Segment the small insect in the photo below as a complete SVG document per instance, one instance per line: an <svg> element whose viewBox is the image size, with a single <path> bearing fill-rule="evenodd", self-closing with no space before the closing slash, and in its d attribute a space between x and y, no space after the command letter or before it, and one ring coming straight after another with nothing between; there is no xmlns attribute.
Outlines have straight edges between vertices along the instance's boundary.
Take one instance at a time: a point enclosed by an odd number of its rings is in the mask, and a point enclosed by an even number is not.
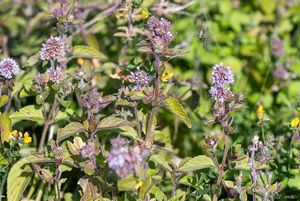
<svg viewBox="0 0 300 201"><path fill-rule="evenodd" d="M205 27L203 27L198 34L198 36L200 39L202 43L204 48L207 49L207 41L208 43L207 38L207 28Z"/></svg>
<svg viewBox="0 0 300 201"><path fill-rule="evenodd" d="M204 27L203 27L198 34L199 37L202 42L206 39L207 29Z"/></svg>

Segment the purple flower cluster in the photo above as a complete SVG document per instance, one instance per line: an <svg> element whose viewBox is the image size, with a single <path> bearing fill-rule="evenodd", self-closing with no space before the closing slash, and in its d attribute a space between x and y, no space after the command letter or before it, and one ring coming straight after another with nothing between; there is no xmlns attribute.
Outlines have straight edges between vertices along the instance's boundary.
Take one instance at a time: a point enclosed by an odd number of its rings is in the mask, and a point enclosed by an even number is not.
<svg viewBox="0 0 300 201"><path fill-rule="evenodd" d="M68 11L66 8L62 7L58 8L57 8L53 10L52 14L56 17L63 17L67 15Z"/></svg>
<svg viewBox="0 0 300 201"><path fill-rule="evenodd" d="M40 55L41 60L49 60L51 59L56 60L60 63L65 55L65 51L66 43L65 38L61 37L57 37L51 36L43 45Z"/></svg>
<svg viewBox="0 0 300 201"><path fill-rule="evenodd" d="M96 154L96 150L93 144L87 144L85 145L81 148L79 152L82 157L84 158L88 158L89 160L87 164L88 164L88 167L92 168L90 169L95 169L96 167L96 157L95 159Z"/></svg>
<svg viewBox="0 0 300 201"><path fill-rule="evenodd" d="M56 68L56 69L52 67L47 70L49 80L55 83L58 83L64 79L65 75L64 70L59 67Z"/></svg>
<svg viewBox="0 0 300 201"><path fill-rule="evenodd" d="M274 56L279 57L283 56L284 52L284 42L282 40L278 39L274 39L272 42L272 52Z"/></svg>
<svg viewBox="0 0 300 201"><path fill-rule="evenodd" d="M213 66L213 69L211 77L211 81L214 85L223 86L226 84L233 84L234 82L234 77L230 67L228 66L224 66L221 62L221 64Z"/></svg>
<svg viewBox="0 0 300 201"><path fill-rule="evenodd" d="M131 72L129 76L128 75L128 80L131 82L136 84L133 89L133 90L137 90L137 91L141 89L144 86L148 86L152 80L152 76L148 75L145 71L141 70L140 71L138 67L138 70L134 72Z"/></svg>
<svg viewBox="0 0 300 201"><path fill-rule="evenodd" d="M127 175L134 174L135 166L141 166L142 162L143 161L141 156L135 149L131 149L126 146L125 141L125 140L120 137L116 138L111 141L112 145L112 149L109 154L107 159L109 167L115 171L118 177L123 178L125 178Z"/></svg>
<svg viewBox="0 0 300 201"><path fill-rule="evenodd" d="M36 72L35 77L34 79L36 84L40 86L45 86L46 85L48 81L46 75L45 74L37 73Z"/></svg>
<svg viewBox="0 0 300 201"><path fill-rule="evenodd" d="M285 80L289 78L289 72L285 69L281 67L277 67L273 73L273 76L280 79L284 79Z"/></svg>
<svg viewBox="0 0 300 201"><path fill-rule="evenodd" d="M70 0L59 0L60 3L63 4L69 3Z"/></svg>
<svg viewBox="0 0 300 201"><path fill-rule="evenodd" d="M148 27L148 31L149 29L151 33L151 37L152 37L154 41L160 41L166 44L170 43L173 40L174 36L171 31L171 23L163 18L160 18L160 19L154 16L153 16L149 18L147 22Z"/></svg>
<svg viewBox="0 0 300 201"><path fill-rule="evenodd" d="M234 77L230 67L228 66L224 66L221 62L220 64L216 64L213 68L211 77L211 81L213 84L209 92L216 101L224 102L226 100L232 97L234 95L233 94L228 86L234 83Z"/></svg>
<svg viewBox="0 0 300 201"><path fill-rule="evenodd" d="M94 90L93 90L89 92L83 97L82 103L85 108L86 106L86 108L91 110L100 109L102 105L101 106L102 102L102 98L101 95L98 91Z"/></svg>
<svg viewBox="0 0 300 201"><path fill-rule="evenodd" d="M0 62L0 75L6 79L11 79L13 76L18 74L20 70L19 66L14 59L10 58L5 58L1 61Z"/></svg>

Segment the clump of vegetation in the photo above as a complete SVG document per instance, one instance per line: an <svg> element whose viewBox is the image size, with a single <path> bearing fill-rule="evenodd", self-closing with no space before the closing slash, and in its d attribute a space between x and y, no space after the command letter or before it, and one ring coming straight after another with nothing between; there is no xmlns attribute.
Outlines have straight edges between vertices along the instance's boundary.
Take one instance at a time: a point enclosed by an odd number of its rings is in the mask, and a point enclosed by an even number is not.
<svg viewBox="0 0 300 201"><path fill-rule="evenodd" d="M118 1L80 0L16 1L4 0L0 2L0 140L0 200L123 200L170 200L174 201L193 200L282 200L299 198L300 166L299 141L299 63L299 16L300 2L296 0L285 1L195 0L158 1L126 0Z"/></svg>

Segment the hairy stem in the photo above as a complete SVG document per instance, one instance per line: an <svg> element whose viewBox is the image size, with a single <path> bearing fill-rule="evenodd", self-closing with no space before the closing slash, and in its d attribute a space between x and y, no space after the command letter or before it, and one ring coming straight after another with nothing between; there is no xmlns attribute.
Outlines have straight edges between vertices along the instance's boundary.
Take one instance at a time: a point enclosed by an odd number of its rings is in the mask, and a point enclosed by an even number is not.
<svg viewBox="0 0 300 201"><path fill-rule="evenodd" d="M252 185L253 197L253 201L256 201L256 196L255 192L257 180L256 174L255 163L254 165L255 158L255 154L256 146L253 142L253 146L251 152L250 165L252 180Z"/></svg>
<svg viewBox="0 0 300 201"><path fill-rule="evenodd" d="M213 201L217 201L218 196L218 192L220 188L222 180L222 178L224 171L225 163L226 161L229 148L229 137L228 133L225 132L224 138L225 144L225 149L223 155L222 164L221 162L221 167L219 167L219 173L217 183L215 189L215 191L213 195Z"/></svg>
<svg viewBox="0 0 300 201"><path fill-rule="evenodd" d="M60 191L59 182L61 175L61 171L59 170L59 166L57 166L56 175L56 180L55 184L56 182L57 194L57 201L60 201L61 199Z"/></svg>
<svg viewBox="0 0 300 201"><path fill-rule="evenodd" d="M159 70L160 66L160 57L161 56L157 55L155 57L155 71L156 69L155 82L154 95L152 103L152 108L148 123L146 137L146 145L148 146L152 146L154 138L154 134L152 132L152 126L155 115L158 108L157 100L159 95L160 74Z"/></svg>
<svg viewBox="0 0 300 201"><path fill-rule="evenodd" d="M45 140L49 126L50 126L48 122L46 121L44 125L43 132L42 130L42 135L40 140L39 149L38 147L38 152L42 152Z"/></svg>

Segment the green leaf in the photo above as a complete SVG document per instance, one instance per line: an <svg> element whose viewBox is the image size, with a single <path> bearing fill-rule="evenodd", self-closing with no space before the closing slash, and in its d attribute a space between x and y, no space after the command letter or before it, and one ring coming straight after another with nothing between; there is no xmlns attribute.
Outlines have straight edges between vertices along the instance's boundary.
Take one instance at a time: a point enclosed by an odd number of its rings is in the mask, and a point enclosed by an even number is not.
<svg viewBox="0 0 300 201"><path fill-rule="evenodd" d="M0 97L0 107L4 106L8 101L9 99L10 98L6 95L4 95Z"/></svg>
<svg viewBox="0 0 300 201"><path fill-rule="evenodd" d="M38 63L40 58L40 54L35 54L37 55L34 55L28 58L28 59L24 65L22 66L25 67L29 67L33 66Z"/></svg>
<svg viewBox="0 0 300 201"><path fill-rule="evenodd" d="M1 134L1 138L2 144L4 141L8 141L10 135L11 127L11 120L6 112L4 112L4 113L0 115L0 120Z"/></svg>
<svg viewBox="0 0 300 201"><path fill-rule="evenodd" d="M180 164L179 168L176 170L179 171L186 172L200 170L200 169L209 168L214 168L215 166L215 165L212 160L212 159L204 155L201 155L194 157L187 160L182 164Z"/></svg>
<svg viewBox="0 0 300 201"><path fill-rule="evenodd" d="M290 178L288 181L288 185L290 188L294 188L295 189L300 190L300 174L296 175L294 178Z"/></svg>
<svg viewBox="0 0 300 201"><path fill-rule="evenodd" d="M69 118L68 117L68 116L65 112L59 111L54 120L54 122L57 122L61 120Z"/></svg>
<svg viewBox="0 0 300 201"><path fill-rule="evenodd" d="M117 183L119 191L136 191L136 187L137 183L136 179L132 176L131 177L120 180L118 180L118 185Z"/></svg>
<svg viewBox="0 0 300 201"><path fill-rule="evenodd" d="M73 57L78 58L76 57L88 58L92 58L105 59L105 57L102 53L97 50L93 48L88 46L78 45L79 46L75 46L73 50Z"/></svg>
<svg viewBox="0 0 300 201"><path fill-rule="evenodd" d="M192 128L191 123L188 116L183 107L176 98L172 97L169 97L163 101L163 106L169 110L175 115L189 128Z"/></svg>
<svg viewBox="0 0 300 201"><path fill-rule="evenodd" d="M23 120L27 120L34 121L39 123L43 123L44 119L42 112L43 111L39 108L40 109L36 109L34 105L30 105L22 108L18 111L11 114L10 117L13 120L18 121Z"/></svg>
<svg viewBox="0 0 300 201"><path fill-rule="evenodd" d="M97 130L107 130L114 129L130 125L131 124L130 122L120 118L117 118L109 116L110 117L107 117L103 119L99 122L97 126Z"/></svg>
<svg viewBox="0 0 300 201"><path fill-rule="evenodd" d="M139 196L141 200L145 200L147 193L151 188L154 184L153 183L151 178L149 176L142 184L142 185L139 192Z"/></svg>
<svg viewBox="0 0 300 201"><path fill-rule="evenodd" d="M33 155L26 158L23 158L13 165L9 172L7 182L7 197L8 201L22 200L21 199L21 198L32 177L34 174L30 166L26 166L26 164L32 163L45 162L53 162L51 159L47 158L40 157L34 156Z"/></svg>
<svg viewBox="0 0 300 201"><path fill-rule="evenodd" d="M83 191L83 194L80 200L82 201L93 200L97 200L94 198L98 198L101 197L98 189L98 185L99 185L98 181L92 178L85 176L86 177L82 177L78 182L78 183L81 187Z"/></svg>
<svg viewBox="0 0 300 201"><path fill-rule="evenodd" d="M63 128L59 129L58 131L57 142L60 142L65 139L69 137L77 134L81 132L85 131L85 129L83 125L81 123L77 122L72 122L70 123Z"/></svg>
<svg viewBox="0 0 300 201"><path fill-rule="evenodd" d="M172 171L172 169L165 158L161 155L157 154L153 155L150 157L150 160L162 166L167 170L170 171Z"/></svg>
<svg viewBox="0 0 300 201"><path fill-rule="evenodd" d="M7 184L7 197L8 201L22 200L21 199L21 198L33 175L33 173L32 169L28 166L23 167L25 166L23 165L27 164L27 159L26 158L19 160L17 163L12 166L8 175Z"/></svg>
<svg viewBox="0 0 300 201"><path fill-rule="evenodd" d="M154 196L157 201L165 201L167 200L167 196L158 188L159 187L153 186L150 192L153 196L154 194Z"/></svg>

